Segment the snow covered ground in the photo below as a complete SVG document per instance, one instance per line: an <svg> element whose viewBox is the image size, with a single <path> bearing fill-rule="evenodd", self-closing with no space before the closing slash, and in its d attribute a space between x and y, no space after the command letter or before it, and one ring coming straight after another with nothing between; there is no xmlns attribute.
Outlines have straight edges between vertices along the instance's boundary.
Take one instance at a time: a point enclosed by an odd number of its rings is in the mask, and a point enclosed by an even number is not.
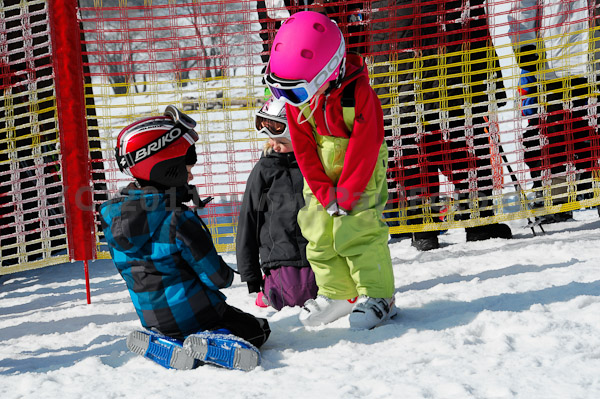
<svg viewBox="0 0 600 399"><path fill-rule="evenodd" d="M125 335L140 326L125 286L109 260L90 263L92 304L86 305L82 263L66 264L0 277L0 395L3 399L22 398L229 398L450 398L597 399L600 395L600 220L595 209L575 212L575 221L545 227L547 235L534 237L521 221L510 222L516 237L511 241L497 239L476 243L465 243L463 230L453 230L441 236L441 248L427 253L417 252L407 239L391 245L397 289L395 297L401 311L397 318L371 331L350 331L346 318L327 326L306 331L297 320L299 308L287 308L280 312L257 308L237 276L232 287L225 290L231 304L269 319L273 332L262 350L263 364L249 373L206 367L188 371L167 370L126 350ZM233 253L223 255L229 263L236 262Z"/></svg>

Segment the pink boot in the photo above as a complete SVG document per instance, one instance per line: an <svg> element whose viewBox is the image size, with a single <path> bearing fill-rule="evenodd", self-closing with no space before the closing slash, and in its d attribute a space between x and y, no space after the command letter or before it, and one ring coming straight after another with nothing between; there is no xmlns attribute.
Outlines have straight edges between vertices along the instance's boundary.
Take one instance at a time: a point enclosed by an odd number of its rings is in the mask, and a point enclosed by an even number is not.
<svg viewBox="0 0 600 399"><path fill-rule="evenodd" d="M259 292L255 301L255 305L259 307L264 308L268 307L268 304L263 292Z"/></svg>

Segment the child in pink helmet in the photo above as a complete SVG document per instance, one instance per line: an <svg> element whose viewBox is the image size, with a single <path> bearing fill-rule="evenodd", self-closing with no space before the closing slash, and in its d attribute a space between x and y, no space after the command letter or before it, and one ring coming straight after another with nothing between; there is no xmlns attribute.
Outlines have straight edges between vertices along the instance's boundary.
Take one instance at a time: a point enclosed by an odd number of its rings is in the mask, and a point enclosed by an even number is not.
<svg viewBox="0 0 600 399"><path fill-rule="evenodd" d="M327 324L348 315L351 328L370 329L394 316L397 311L394 305L394 279L388 242L388 228L382 220L382 213L387 200L387 149L384 139L383 114L379 100L371 87L364 62L358 55L346 54L344 39L337 25L323 14L307 11L294 14L284 22L274 38L265 80L274 96L285 101L289 128L296 157L306 183L304 189L305 205L298 214L298 222L308 243L306 251L319 289L317 298L306 302L299 318L306 327Z"/></svg>

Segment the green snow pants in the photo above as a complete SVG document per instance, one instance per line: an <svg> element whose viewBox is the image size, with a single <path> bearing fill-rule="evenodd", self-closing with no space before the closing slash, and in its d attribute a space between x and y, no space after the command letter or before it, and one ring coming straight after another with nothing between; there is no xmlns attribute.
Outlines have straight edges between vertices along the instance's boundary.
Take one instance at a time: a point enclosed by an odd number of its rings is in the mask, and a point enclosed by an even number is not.
<svg viewBox="0 0 600 399"><path fill-rule="evenodd" d="M377 298L388 298L394 295L394 277L388 243L388 226L382 221L382 213L388 197L386 176L388 151L384 140L380 150L375 169L360 200L347 216L330 216L312 193L305 181L303 192L305 199L305 206L298 212L298 222L302 232L308 243L306 250L308 259L314 272L319 294L334 299L349 299L361 295ZM315 134L320 158L326 173L334 183L338 181L342 170L348 139L333 137L326 137Z"/></svg>

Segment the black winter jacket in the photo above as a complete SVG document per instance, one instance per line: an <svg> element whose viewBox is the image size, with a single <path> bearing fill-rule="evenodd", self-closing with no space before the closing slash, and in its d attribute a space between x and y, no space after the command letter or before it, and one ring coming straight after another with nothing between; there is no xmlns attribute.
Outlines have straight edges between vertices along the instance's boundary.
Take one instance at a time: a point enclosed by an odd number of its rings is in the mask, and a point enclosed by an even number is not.
<svg viewBox="0 0 600 399"><path fill-rule="evenodd" d="M282 266L309 267L310 265L306 258L306 240L302 235L297 222L297 213L304 205L302 194L304 181L293 152L283 154L270 151L263 155L253 169L248 179L239 217L236 238L237 267L243 282L248 282L249 292L259 292L262 280L261 266L264 273L268 274L270 269Z"/></svg>

